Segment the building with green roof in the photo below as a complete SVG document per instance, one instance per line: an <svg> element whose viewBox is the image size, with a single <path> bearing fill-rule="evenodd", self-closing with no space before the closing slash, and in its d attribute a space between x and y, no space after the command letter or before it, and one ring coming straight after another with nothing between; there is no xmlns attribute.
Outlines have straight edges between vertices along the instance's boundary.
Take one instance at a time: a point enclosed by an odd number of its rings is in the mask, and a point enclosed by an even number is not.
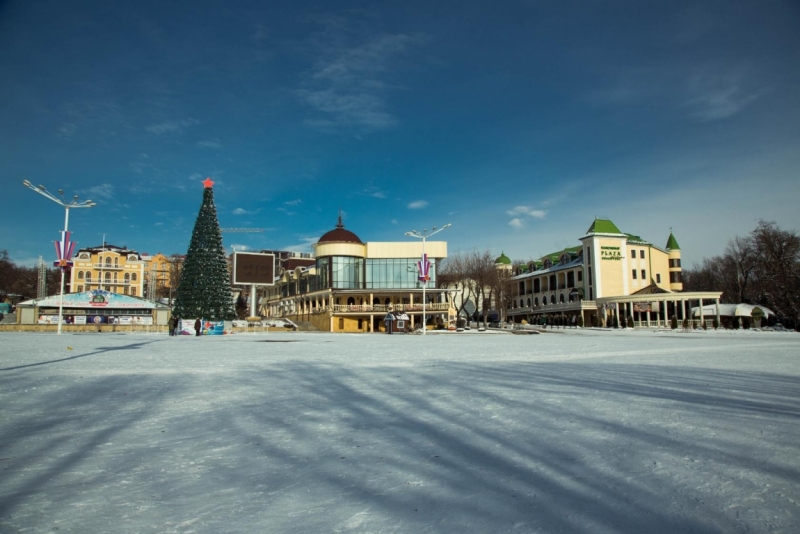
<svg viewBox="0 0 800 534"><path fill-rule="evenodd" d="M517 322L524 320L536 322L546 317L567 315L571 319L580 317L584 324L603 323L609 317L605 307L609 299L630 298L625 311L637 316L637 320L648 324L658 321L664 323L672 314L683 315L681 302L688 302L683 290L680 248L674 235L670 230L666 248L659 247L637 234L624 232L611 220L606 218L594 218L578 245L544 255L523 265L513 268L512 285L512 305L505 315ZM505 255L501 254L496 264L511 265L503 260ZM652 306L653 301L661 302L659 310ZM676 299L669 296L681 293ZM632 306L641 300L642 305Z"/></svg>

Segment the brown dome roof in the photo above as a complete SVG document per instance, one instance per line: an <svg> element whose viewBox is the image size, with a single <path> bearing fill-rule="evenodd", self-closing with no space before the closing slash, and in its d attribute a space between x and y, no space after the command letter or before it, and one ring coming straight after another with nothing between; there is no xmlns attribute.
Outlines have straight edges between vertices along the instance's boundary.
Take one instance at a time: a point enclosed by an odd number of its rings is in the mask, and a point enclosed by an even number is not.
<svg viewBox="0 0 800 534"><path fill-rule="evenodd" d="M340 215L335 229L327 232L319 239L318 243L330 243L335 242L354 243L363 244L356 234L350 231L345 229Z"/></svg>

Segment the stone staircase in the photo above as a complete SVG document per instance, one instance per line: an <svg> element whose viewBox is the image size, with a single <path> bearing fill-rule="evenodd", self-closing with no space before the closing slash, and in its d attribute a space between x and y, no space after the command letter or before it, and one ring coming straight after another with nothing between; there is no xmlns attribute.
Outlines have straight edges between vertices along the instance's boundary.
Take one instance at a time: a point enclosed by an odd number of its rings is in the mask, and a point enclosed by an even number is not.
<svg viewBox="0 0 800 534"><path fill-rule="evenodd" d="M297 331L315 332L320 330L311 323L307 321L293 321L297 327Z"/></svg>

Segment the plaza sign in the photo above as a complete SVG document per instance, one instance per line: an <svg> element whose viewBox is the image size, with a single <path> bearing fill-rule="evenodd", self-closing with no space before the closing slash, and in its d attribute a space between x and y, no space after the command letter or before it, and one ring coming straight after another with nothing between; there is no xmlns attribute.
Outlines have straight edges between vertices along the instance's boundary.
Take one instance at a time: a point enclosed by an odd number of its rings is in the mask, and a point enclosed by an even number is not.
<svg viewBox="0 0 800 534"><path fill-rule="evenodd" d="M607 260L618 261L622 259L623 257L619 247L609 246L601 246L600 249L601 249L600 256L601 260Z"/></svg>

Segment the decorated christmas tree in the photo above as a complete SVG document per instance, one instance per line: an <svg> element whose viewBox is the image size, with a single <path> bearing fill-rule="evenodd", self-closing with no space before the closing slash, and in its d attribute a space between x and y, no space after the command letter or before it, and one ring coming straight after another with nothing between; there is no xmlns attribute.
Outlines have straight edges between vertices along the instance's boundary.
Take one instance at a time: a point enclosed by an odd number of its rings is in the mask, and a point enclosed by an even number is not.
<svg viewBox="0 0 800 534"><path fill-rule="evenodd" d="M213 182L208 177L203 183L205 187L201 207L195 223L190 244L184 262L173 313L184 319L200 318L208 320L229 320L235 318L229 273L213 196Z"/></svg>

